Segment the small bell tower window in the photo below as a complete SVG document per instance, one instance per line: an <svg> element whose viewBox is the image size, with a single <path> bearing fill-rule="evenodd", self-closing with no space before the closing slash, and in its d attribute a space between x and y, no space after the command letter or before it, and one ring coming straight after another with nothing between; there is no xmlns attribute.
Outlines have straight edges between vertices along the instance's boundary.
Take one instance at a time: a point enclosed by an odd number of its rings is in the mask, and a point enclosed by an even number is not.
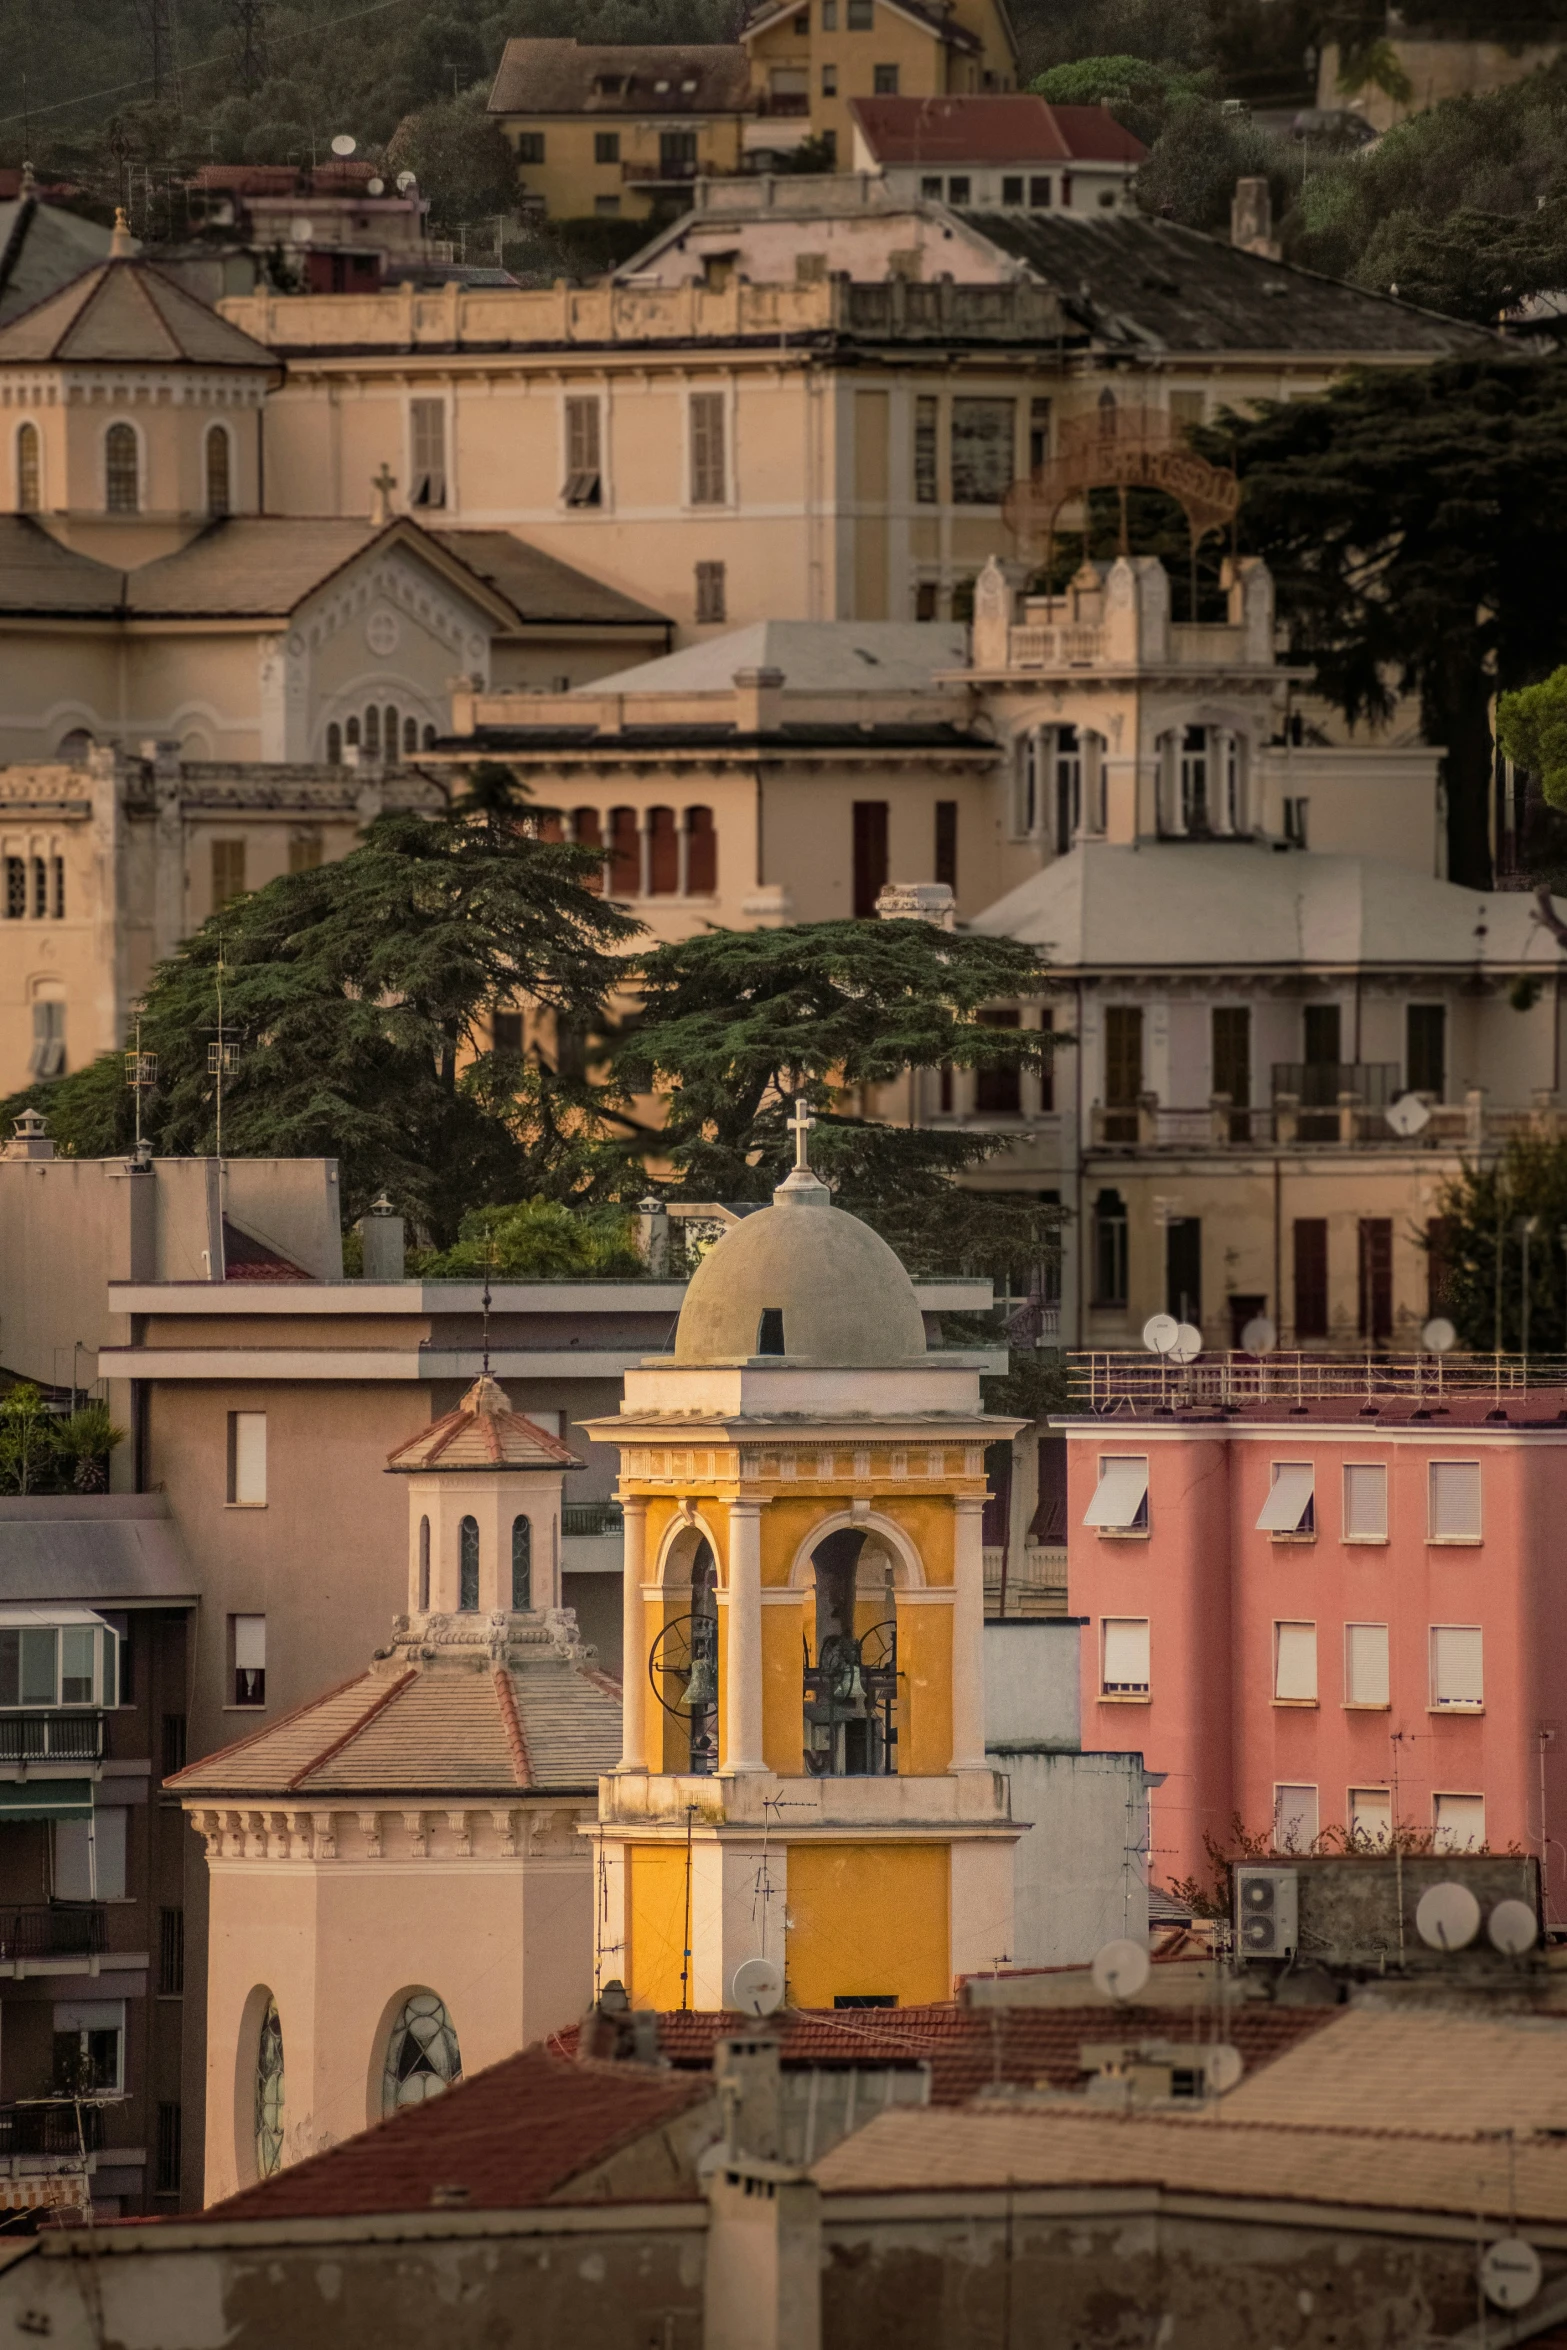
<svg viewBox="0 0 1567 2350"><path fill-rule="evenodd" d="M785 1356L784 1310L775 1306L762 1309L759 1324L756 1351L759 1356Z"/></svg>
<svg viewBox="0 0 1567 2350"><path fill-rule="evenodd" d="M532 1609L531 1576L531 1523L527 1516L519 1515L513 1521L511 1551L511 1607L514 1612L524 1612Z"/></svg>
<svg viewBox="0 0 1567 2350"><path fill-rule="evenodd" d="M461 1519L459 1531L459 1610L466 1612L476 1611L479 1606L479 1530L477 1520L471 1515Z"/></svg>

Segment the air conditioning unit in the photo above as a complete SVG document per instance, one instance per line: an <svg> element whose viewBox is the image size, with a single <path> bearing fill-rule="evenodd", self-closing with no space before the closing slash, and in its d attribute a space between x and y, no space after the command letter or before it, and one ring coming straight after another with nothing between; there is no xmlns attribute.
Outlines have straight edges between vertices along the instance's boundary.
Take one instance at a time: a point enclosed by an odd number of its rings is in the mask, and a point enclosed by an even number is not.
<svg viewBox="0 0 1567 2350"><path fill-rule="evenodd" d="M1236 1952L1241 1960L1283 1961L1295 1955L1298 1941L1298 1872L1294 1869L1245 1865L1234 1869L1234 1893Z"/></svg>

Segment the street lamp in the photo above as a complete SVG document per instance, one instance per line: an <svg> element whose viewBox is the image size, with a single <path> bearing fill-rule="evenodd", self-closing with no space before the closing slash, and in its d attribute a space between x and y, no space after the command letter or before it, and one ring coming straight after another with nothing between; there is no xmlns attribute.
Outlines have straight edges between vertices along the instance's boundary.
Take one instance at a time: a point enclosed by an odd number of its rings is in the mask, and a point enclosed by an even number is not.
<svg viewBox="0 0 1567 2350"><path fill-rule="evenodd" d="M1521 1317L1521 1349L1526 1386L1529 1349L1530 1293L1530 1243L1539 1226L1540 1220L1538 1214L1517 1218L1516 1229L1521 1242L1522 1276Z"/></svg>

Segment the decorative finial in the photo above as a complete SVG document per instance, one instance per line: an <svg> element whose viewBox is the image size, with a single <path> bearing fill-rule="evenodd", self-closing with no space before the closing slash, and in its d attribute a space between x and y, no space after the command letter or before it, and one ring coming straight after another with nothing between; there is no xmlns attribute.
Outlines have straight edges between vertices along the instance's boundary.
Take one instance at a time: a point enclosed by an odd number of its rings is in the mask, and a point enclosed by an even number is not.
<svg viewBox="0 0 1567 2350"><path fill-rule="evenodd" d="M493 1257L493 1241L487 1238L486 1242L482 1299L482 1377L487 1380L491 1374L490 1347L490 1319L492 1299L491 1288L491 1273Z"/></svg>
<svg viewBox="0 0 1567 2350"><path fill-rule="evenodd" d="M132 258L137 248L131 233L127 213L124 206L118 206L116 211L108 257L111 261Z"/></svg>
<svg viewBox="0 0 1567 2350"><path fill-rule="evenodd" d="M807 1112L804 1095L795 1098L793 1115L786 1122L787 1129L795 1135L795 1171L810 1174L811 1170L808 1153L808 1137L817 1121Z"/></svg>
<svg viewBox="0 0 1567 2350"><path fill-rule="evenodd" d="M387 463L383 457L379 470L372 478L371 484L373 497L370 519L373 526L385 527L393 519L390 502L391 494L397 485L396 479L391 473Z"/></svg>

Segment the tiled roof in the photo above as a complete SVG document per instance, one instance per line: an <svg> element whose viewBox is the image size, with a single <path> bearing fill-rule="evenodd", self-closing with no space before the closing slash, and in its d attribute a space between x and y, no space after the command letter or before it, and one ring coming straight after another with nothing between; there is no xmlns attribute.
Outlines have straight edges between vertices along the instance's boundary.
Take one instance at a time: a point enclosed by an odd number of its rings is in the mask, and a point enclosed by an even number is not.
<svg viewBox="0 0 1567 2350"><path fill-rule="evenodd" d="M745 50L737 45L580 44L575 38L517 38L507 40L488 102L491 114L585 114L589 115L743 113L751 106L749 65Z"/></svg>
<svg viewBox="0 0 1567 2350"><path fill-rule="evenodd" d="M1092 107L1055 108L1034 92L950 97L856 97L849 106L877 162L883 166L922 165L938 168L967 164L1039 164L1089 159L1135 163L1146 153L1142 144L1101 109Z"/></svg>
<svg viewBox="0 0 1567 2350"><path fill-rule="evenodd" d="M1366 2006L1343 2013L1308 2047L1285 2053L1264 2074L1241 2083L1224 2104L1227 2119L1356 2128L1395 2127L1401 2131L1464 2138L1486 2131L1545 2132L1567 2136L1567 2014L1484 2016L1443 2011L1389 2012Z"/></svg>
<svg viewBox="0 0 1567 2350"><path fill-rule="evenodd" d="M370 1669L250 1736L199 1761L166 1782L188 1800L239 1797L504 1794L590 1789L618 1757L621 1740L620 1692L575 1641L573 1618L539 1615L429 1616L407 1619L394 1644Z"/></svg>
<svg viewBox="0 0 1567 2350"><path fill-rule="evenodd" d="M107 254L110 239L108 230L56 205L41 202L36 194L6 188L0 178L0 207L0 321L8 321L42 301Z"/></svg>
<svg viewBox="0 0 1567 2350"><path fill-rule="evenodd" d="M966 2008L946 2004L884 2011L790 2011L780 2019L780 2061L787 2064L927 2062L931 2066L933 2106L959 2107L997 2083L1075 2091L1085 2084L1081 2053L1084 2042L1156 2039L1205 2045L1218 2036L1238 2048L1248 2075L1321 2030L1333 2010L1246 2005L1227 2014L1218 2028L1208 2009L1114 2008L1105 2004L1075 2008ZM707 2067L719 2038L757 2028L741 2015L673 2011L659 2016L659 2052L678 2068ZM575 2028L551 2040L565 2052L576 2049Z"/></svg>
<svg viewBox="0 0 1567 2350"><path fill-rule="evenodd" d="M521 620L532 622L586 621L619 624L669 623L663 615L531 545L508 530L434 530L430 535L509 600Z"/></svg>
<svg viewBox="0 0 1567 2350"><path fill-rule="evenodd" d="M418 1432L388 1455L387 1470L406 1473L552 1468L579 1469L582 1465L565 1444L511 1407L509 1397L487 1372L472 1384L456 1409Z"/></svg>
<svg viewBox="0 0 1567 2350"><path fill-rule="evenodd" d="M311 2156L204 2212L203 2219L220 2222L367 2215L427 2210L436 2198L491 2212L571 2199L571 2184L619 2150L687 2114L712 2094L707 2081L630 2063L574 2062L534 2047L504 2060L429 2101L402 2111L321 2154ZM697 2187L673 2181L672 2193L696 2199Z"/></svg>
<svg viewBox="0 0 1567 2350"><path fill-rule="evenodd" d="M420 540L441 543L406 516L385 526L356 518L232 517L209 526L183 548L124 575L124 601L134 617L285 615L379 540L394 534L419 551ZM494 588L473 576L470 592L481 609L498 604ZM448 573L457 558L445 548L433 557L437 569Z"/></svg>
<svg viewBox="0 0 1567 2350"><path fill-rule="evenodd" d="M1493 2134L1466 2140L1392 2131L1296 2128L1239 2122L1225 2099L1199 2117L1106 2116L1079 2107L943 2114L907 2107L886 2112L832 2150L814 2168L813 2176L826 2195L997 2188L1116 2186L1382 2210L1421 2211L1567 2222L1567 2142L1519 2142L1510 2153Z"/></svg>
<svg viewBox="0 0 1567 2350"><path fill-rule="evenodd" d="M123 597L125 573L61 545L29 515L0 515L0 611L12 615L96 616L118 612Z"/></svg>
<svg viewBox="0 0 1567 2350"><path fill-rule="evenodd" d="M1067 311L1103 344L1149 354L1266 351L1406 354L1412 358L1476 352L1493 342L1488 331L1249 252L1169 221L1133 213L964 213L959 216L1055 290Z"/></svg>
<svg viewBox="0 0 1567 2350"><path fill-rule="evenodd" d="M944 45L969 54L980 54L983 45L977 35L959 22L949 8L942 7L937 0L883 0L883 5L920 25L937 36ZM742 29L742 39L748 41L793 11L798 0L763 0L763 4L754 11Z"/></svg>
<svg viewBox="0 0 1567 2350"><path fill-rule="evenodd" d="M274 369L275 356L150 264L134 257L103 260L0 328L0 366L19 363L199 365L233 368Z"/></svg>
<svg viewBox="0 0 1567 2350"><path fill-rule="evenodd" d="M225 1216L222 1223L224 1277L226 1281L265 1282L307 1282L312 1278L304 1269L236 1226Z"/></svg>

